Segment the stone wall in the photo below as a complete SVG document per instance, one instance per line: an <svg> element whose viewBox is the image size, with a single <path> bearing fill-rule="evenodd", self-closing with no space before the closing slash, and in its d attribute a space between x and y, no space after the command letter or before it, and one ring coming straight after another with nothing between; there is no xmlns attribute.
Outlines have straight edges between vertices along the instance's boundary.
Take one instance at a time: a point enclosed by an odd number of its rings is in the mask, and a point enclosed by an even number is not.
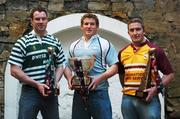
<svg viewBox="0 0 180 119"><path fill-rule="evenodd" d="M152 41L160 45L164 49L172 64L173 68L175 72L175 79L170 85L167 89L167 100L166 104L167 110L166 112L168 119L180 118L180 80L177 78L180 77L180 60L180 47L177 45L180 44L180 10L180 0L37 0L39 1L31 0L0 0L0 118L4 119L3 118L4 104L4 74L6 63L12 47L17 38L30 31L31 29L28 16L30 9L38 5L40 5L47 8L50 14L50 20L61 16L73 13L87 12L89 11L111 17L121 21L126 22L128 18L136 15L140 15L144 20L145 24L146 36Z"/></svg>

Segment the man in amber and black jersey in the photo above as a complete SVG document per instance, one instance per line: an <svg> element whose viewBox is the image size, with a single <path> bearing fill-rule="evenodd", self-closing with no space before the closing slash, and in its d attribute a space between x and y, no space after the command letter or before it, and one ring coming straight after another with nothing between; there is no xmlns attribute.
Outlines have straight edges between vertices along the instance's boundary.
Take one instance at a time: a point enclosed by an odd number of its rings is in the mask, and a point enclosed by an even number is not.
<svg viewBox="0 0 180 119"><path fill-rule="evenodd" d="M144 36L145 33L143 24L142 19L137 17L138 18L133 18L129 20L128 25L128 34L130 35L132 42L121 50L119 53L118 57L119 61L119 74L121 78L121 82L123 87L123 94L122 103L121 107L123 116L124 119L160 119L161 117L161 109L160 102L158 97L158 93L165 87L168 85L173 78L174 77L173 70L163 50L156 45L150 42ZM137 94L143 81L145 77L148 77L150 80L150 86L143 90L142 89L142 94L146 94L146 95L142 97L138 95ZM153 50L154 50L154 56L155 57L151 58L149 52ZM158 71L159 71L163 72L162 81L159 76ZM147 72L148 67L150 71L150 75L146 76ZM149 59L151 61L148 66Z"/></svg>

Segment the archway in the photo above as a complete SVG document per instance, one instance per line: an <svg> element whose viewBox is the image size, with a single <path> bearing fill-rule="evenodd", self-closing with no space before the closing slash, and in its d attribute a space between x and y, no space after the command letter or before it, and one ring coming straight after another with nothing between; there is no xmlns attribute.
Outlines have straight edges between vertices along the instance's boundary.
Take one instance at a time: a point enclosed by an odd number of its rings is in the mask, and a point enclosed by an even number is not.
<svg viewBox="0 0 180 119"><path fill-rule="evenodd" d="M68 49L70 45L73 41L77 39L81 36L81 32L79 28L80 24L80 20L83 14L84 13L80 13L76 14L72 14L60 17L49 22L48 25L47 29L50 34L53 34L57 36L60 40L64 49L66 54L68 54ZM102 15L96 14L98 16L100 23L99 29L98 33L105 38L111 41L115 47L117 51L118 51L128 43L130 42L130 39L128 34L127 33L127 25L124 23L114 19ZM17 80L13 78L10 74L9 67L9 65L7 65L5 73L5 119L8 119L17 118L18 110L18 102L20 91L20 85ZM71 107L73 91L72 91L68 89L66 79L65 80L63 76L60 83L61 89L61 94L59 98L60 108L60 118L62 119L66 119L70 118L71 112ZM121 97L122 95L120 89L121 91L121 85L120 85L118 76L117 75L109 79L110 85L110 96L112 104L113 112L113 119L122 118L120 109Z"/></svg>

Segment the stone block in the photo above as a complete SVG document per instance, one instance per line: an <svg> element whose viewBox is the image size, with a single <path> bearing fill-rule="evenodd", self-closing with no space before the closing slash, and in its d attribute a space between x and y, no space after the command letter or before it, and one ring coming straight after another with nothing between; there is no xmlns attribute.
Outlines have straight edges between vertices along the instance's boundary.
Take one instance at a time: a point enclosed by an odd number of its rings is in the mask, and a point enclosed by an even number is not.
<svg viewBox="0 0 180 119"><path fill-rule="evenodd" d="M128 17L127 14L121 11L117 12L113 12L112 15L113 17L126 18Z"/></svg>
<svg viewBox="0 0 180 119"><path fill-rule="evenodd" d="M0 4L4 4L7 0L0 0Z"/></svg>
<svg viewBox="0 0 180 119"><path fill-rule="evenodd" d="M109 2L105 3L97 2L89 2L88 5L88 9L93 10L109 10L110 8L110 3Z"/></svg>
<svg viewBox="0 0 180 119"><path fill-rule="evenodd" d="M4 20L5 14L0 14L0 21Z"/></svg>
<svg viewBox="0 0 180 119"><path fill-rule="evenodd" d="M161 32L165 33L163 32L168 32L167 29L169 29L169 25L165 23L161 22L157 22L154 20L150 21L152 22L146 22L144 23L145 27L145 29L147 32L151 32L156 31Z"/></svg>
<svg viewBox="0 0 180 119"><path fill-rule="evenodd" d="M4 89L2 88L0 88L0 104L3 104L4 102Z"/></svg>
<svg viewBox="0 0 180 119"><path fill-rule="evenodd" d="M122 11L124 9L124 5L126 5L122 2L118 3L112 3L112 11Z"/></svg>
<svg viewBox="0 0 180 119"><path fill-rule="evenodd" d="M179 13L174 11L175 12L169 12L165 13L165 21L170 22L176 25L176 26L180 26L180 14Z"/></svg>
<svg viewBox="0 0 180 119"><path fill-rule="evenodd" d="M0 64L0 74L4 74L6 66L6 62L7 60L2 59L2 62ZM0 76L0 78L1 78L1 77Z"/></svg>
<svg viewBox="0 0 180 119"><path fill-rule="evenodd" d="M119 2L126 1L128 0L111 0L111 2Z"/></svg>
<svg viewBox="0 0 180 119"><path fill-rule="evenodd" d="M23 35L21 34L24 33L28 25L28 23L24 22L12 22L9 27L9 32L10 36L13 40L17 40L17 38L18 38Z"/></svg>
<svg viewBox="0 0 180 119"><path fill-rule="evenodd" d="M48 10L52 11L59 12L64 10L64 4L60 2L50 2L50 4L48 6Z"/></svg>
<svg viewBox="0 0 180 119"><path fill-rule="evenodd" d="M4 75L2 74L0 74L0 88L4 88L4 77L3 79Z"/></svg>

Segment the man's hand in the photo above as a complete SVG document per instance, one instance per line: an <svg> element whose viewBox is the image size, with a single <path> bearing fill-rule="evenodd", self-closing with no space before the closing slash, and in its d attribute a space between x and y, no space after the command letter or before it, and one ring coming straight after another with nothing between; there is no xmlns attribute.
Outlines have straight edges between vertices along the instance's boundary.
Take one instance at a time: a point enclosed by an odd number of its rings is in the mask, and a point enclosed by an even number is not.
<svg viewBox="0 0 180 119"><path fill-rule="evenodd" d="M68 85L69 89L73 90L72 82L73 78L74 77L72 77L68 79Z"/></svg>
<svg viewBox="0 0 180 119"><path fill-rule="evenodd" d="M99 84L101 80L100 77L95 77L97 78L92 79L92 81L88 87L89 90L95 90Z"/></svg>
<svg viewBox="0 0 180 119"><path fill-rule="evenodd" d="M45 93L45 90L50 88L46 85L44 84L40 84L40 82L37 86L38 91L44 96L48 96L49 95Z"/></svg>
<svg viewBox="0 0 180 119"><path fill-rule="evenodd" d="M149 102L152 100L153 96L157 95L157 87L155 86L150 88L149 88L145 90L144 91L144 92L148 92L148 96L146 97L146 101Z"/></svg>

